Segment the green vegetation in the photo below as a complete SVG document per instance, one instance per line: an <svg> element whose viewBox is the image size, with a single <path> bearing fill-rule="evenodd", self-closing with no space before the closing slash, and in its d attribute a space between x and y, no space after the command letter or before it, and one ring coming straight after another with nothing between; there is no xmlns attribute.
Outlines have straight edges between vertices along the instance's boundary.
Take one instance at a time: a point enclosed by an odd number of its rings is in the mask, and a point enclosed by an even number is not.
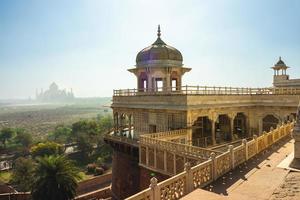
<svg viewBox="0 0 300 200"><path fill-rule="evenodd" d="M63 154L63 149L62 145L58 144L54 142L46 142L42 143L39 143L31 148L31 154L34 158L37 157L41 157L53 155L58 155Z"/></svg>
<svg viewBox="0 0 300 200"><path fill-rule="evenodd" d="M32 183L33 179L34 181L34 176L35 162L31 159L30 158L28 159L21 157L15 161L15 165L12 171L12 178L11 182L16 185L18 186L18 191L25 192L30 191Z"/></svg>
<svg viewBox="0 0 300 200"><path fill-rule="evenodd" d="M0 182L7 183L9 183L11 181L12 173L8 171L0 171Z"/></svg>
<svg viewBox="0 0 300 200"><path fill-rule="evenodd" d="M0 150L7 153L13 153L20 156L28 154L30 145L32 144L33 140L31 134L27 132L26 131L25 129L17 128L9 128L5 127L0 130L1 135L0 138L2 138L2 142L0 146Z"/></svg>
<svg viewBox="0 0 300 200"><path fill-rule="evenodd" d="M26 122L26 118L32 118L30 123L38 118L41 120L48 119L50 113L50 117L54 117L53 113L59 113L62 109L63 111L75 109L79 118L68 119L69 115L55 116L55 123L47 123L51 128L44 129L43 133L37 132L33 132L37 129L27 128L30 126L9 126L10 122L10 118L1 119L4 111L0 109L0 149L4 156L2 160L14 158L13 169L7 172L0 172L0 181L15 185L18 191L33 191L38 195L45 195L41 188L36 186L46 177L46 172L50 173L51 169L62 170L65 168L59 164L62 160L67 163L67 168L74 179L69 177L69 180L73 180L68 192L65 192L66 196L62 197L58 194L61 190L69 188L57 188L52 190L55 199L70 199L73 194L72 190L76 187L74 180L87 179L95 175L100 175L104 173L108 170L111 163L111 155L112 151L109 145L105 144L103 140L104 134L112 128L113 122L111 114L105 109L99 109L87 117L79 111L85 111L92 108L87 104L82 107L76 105L37 110L27 110L19 114L18 121L24 116ZM37 123L38 121L31 124L39 128L44 126L46 122ZM5 122L6 126L1 125L1 120L7 120L9 123ZM11 116L15 116L14 112L5 114ZM48 169L41 170L42 165ZM25 125L22 121L20 125ZM36 197L36 199L44 199L42 198ZM58 175L56 180L60 179ZM54 194L54 190L58 193Z"/></svg>
<svg viewBox="0 0 300 200"><path fill-rule="evenodd" d="M0 133L0 140L2 143L5 148L6 146L6 142L13 137L15 132L14 129L10 128L3 128Z"/></svg>
<svg viewBox="0 0 300 200"><path fill-rule="evenodd" d="M72 129L64 125L58 125L55 129L54 131L49 133L48 138L50 140L52 140L58 143L70 143L71 141L71 137Z"/></svg>
<svg viewBox="0 0 300 200"><path fill-rule="evenodd" d="M71 161L62 156L53 156L39 158L37 159L38 163L34 173L35 178L31 187L31 191L33 200L66 200L73 199L76 195L77 181L81 178L78 170Z"/></svg>
<svg viewBox="0 0 300 200"><path fill-rule="evenodd" d="M16 137L15 139L16 143L20 144L24 147L28 149L31 144L32 144L33 140L32 135L29 133L24 130L26 129L22 129L18 128L17 130L16 128Z"/></svg>
<svg viewBox="0 0 300 200"><path fill-rule="evenodd" d="M54 131L55 127L62 124L67 126L71 126L75 122L80 120L91 119L96 119L98 114L103 115L110 114L112 110L108 107L111 102L111 98L83 98L81 99L77 99L71 103L65 103L57 104L59 103L47 104L37 104L34 102L28 102L32 104L26 104L22 102L16 102L16 105L10 104L0 104L0 129L6 127L23 128L27 130L33 137L37 142L38 140L42 141L46 139L49 133Z"/></svg>

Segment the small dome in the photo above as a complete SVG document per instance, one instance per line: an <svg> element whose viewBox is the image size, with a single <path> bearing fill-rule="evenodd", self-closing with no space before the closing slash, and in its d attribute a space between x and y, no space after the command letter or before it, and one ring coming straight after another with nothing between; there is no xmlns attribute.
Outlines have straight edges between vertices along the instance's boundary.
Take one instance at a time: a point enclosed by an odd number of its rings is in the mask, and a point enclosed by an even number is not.
<svg viewBox="0 0 300 200"><path fill-rule="evenodd" d="M277 62L275 66L286 66L286 65L281 59L281 57L279 57L279 61Z"/></svg>
<svg viewBox="0 0 300 200"><path fill-rule="evenodd" d="M182 59L182 54L177 49L166 44L160 37L161 35L160 30L160 26L158 26L158 31L157 35L158 37L156 41L150 46L145 48L138 53L136 59L136 63L137 65L152 62L165 60L174 61L178 61L182 66L183 57Z"/></svg>

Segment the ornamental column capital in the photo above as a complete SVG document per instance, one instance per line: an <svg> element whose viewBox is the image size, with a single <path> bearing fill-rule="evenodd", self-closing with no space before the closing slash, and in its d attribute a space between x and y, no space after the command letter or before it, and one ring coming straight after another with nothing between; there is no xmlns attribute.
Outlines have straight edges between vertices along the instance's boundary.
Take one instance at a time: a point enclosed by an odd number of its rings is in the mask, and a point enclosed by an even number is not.
<svg viewBox="0 0 300 200"><path fill-rule="evenodd" d="M208 117L212 122L216 122L218 118L219 115L215 112L211 112L213 113L210 113Z"/></svg>
<svg viewBox="0 0 300 200"><path fill-rule="evenodd" d="M233 119L237 116L237 112L232 112L228 114L229 118Z"/></svg>

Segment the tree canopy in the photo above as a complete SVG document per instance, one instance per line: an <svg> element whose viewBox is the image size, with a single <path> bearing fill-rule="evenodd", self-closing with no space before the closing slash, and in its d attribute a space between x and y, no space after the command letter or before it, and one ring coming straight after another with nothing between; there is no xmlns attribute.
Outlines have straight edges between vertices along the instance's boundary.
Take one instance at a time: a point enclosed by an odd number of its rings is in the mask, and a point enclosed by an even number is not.
<svg viewBox="0 0 300 200"><path fill-rule="evenodd" d="M15 134L15 130L12 128L3 128L0 132L0 139L3 145L5 146L7 141L7 140L11 139L14 135Z"/></svg>
<svg viewBox="0 0 300 200"><path fill-rule="evenodd" d="M39 143L31 148L31 153L33 157L40 157L54 155L59 155L63 153L63 149L62 145L59 144L54 142L45 142L43 143Z"/></svg>
<svg viewBox="0 0 300 200"><path fill-rule="evenodd" d="M73 199L76 195L77 182L80 178L78 169L74 165L71 161L62 156L53 155L49 156L41 157L37 159L38 163L34 173L35 177L34 181L31 188L31 192L33 200L68 200Z"/></svg>
<svg viewBox="0 0 300 200"><path fill-rule="evenodd" d="M31 185L33 181L34 177L34 172L35 164L33 160L31 159L27 159L23 157L19 157L21 158L16 159L12 173L12 183L16 184L17 186L18 191L20 191L25 192L30 191Z"/></svg>

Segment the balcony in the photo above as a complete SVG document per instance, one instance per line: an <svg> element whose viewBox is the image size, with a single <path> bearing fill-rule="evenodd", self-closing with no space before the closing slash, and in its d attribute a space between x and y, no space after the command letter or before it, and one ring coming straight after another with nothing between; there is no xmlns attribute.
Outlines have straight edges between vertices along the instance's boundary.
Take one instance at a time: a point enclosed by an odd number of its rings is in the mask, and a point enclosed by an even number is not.
<svg viewBox="0 0 300 200"><path fill-rule="evenodd" d="M228 87L194 86L183 86L179 87L165 87L141 89L122 89L113 91L113 96L126 96L149 95L300 95L300 88L289 87L285 87L276 88L272 87L262 88L248 88Z"/></svg>

